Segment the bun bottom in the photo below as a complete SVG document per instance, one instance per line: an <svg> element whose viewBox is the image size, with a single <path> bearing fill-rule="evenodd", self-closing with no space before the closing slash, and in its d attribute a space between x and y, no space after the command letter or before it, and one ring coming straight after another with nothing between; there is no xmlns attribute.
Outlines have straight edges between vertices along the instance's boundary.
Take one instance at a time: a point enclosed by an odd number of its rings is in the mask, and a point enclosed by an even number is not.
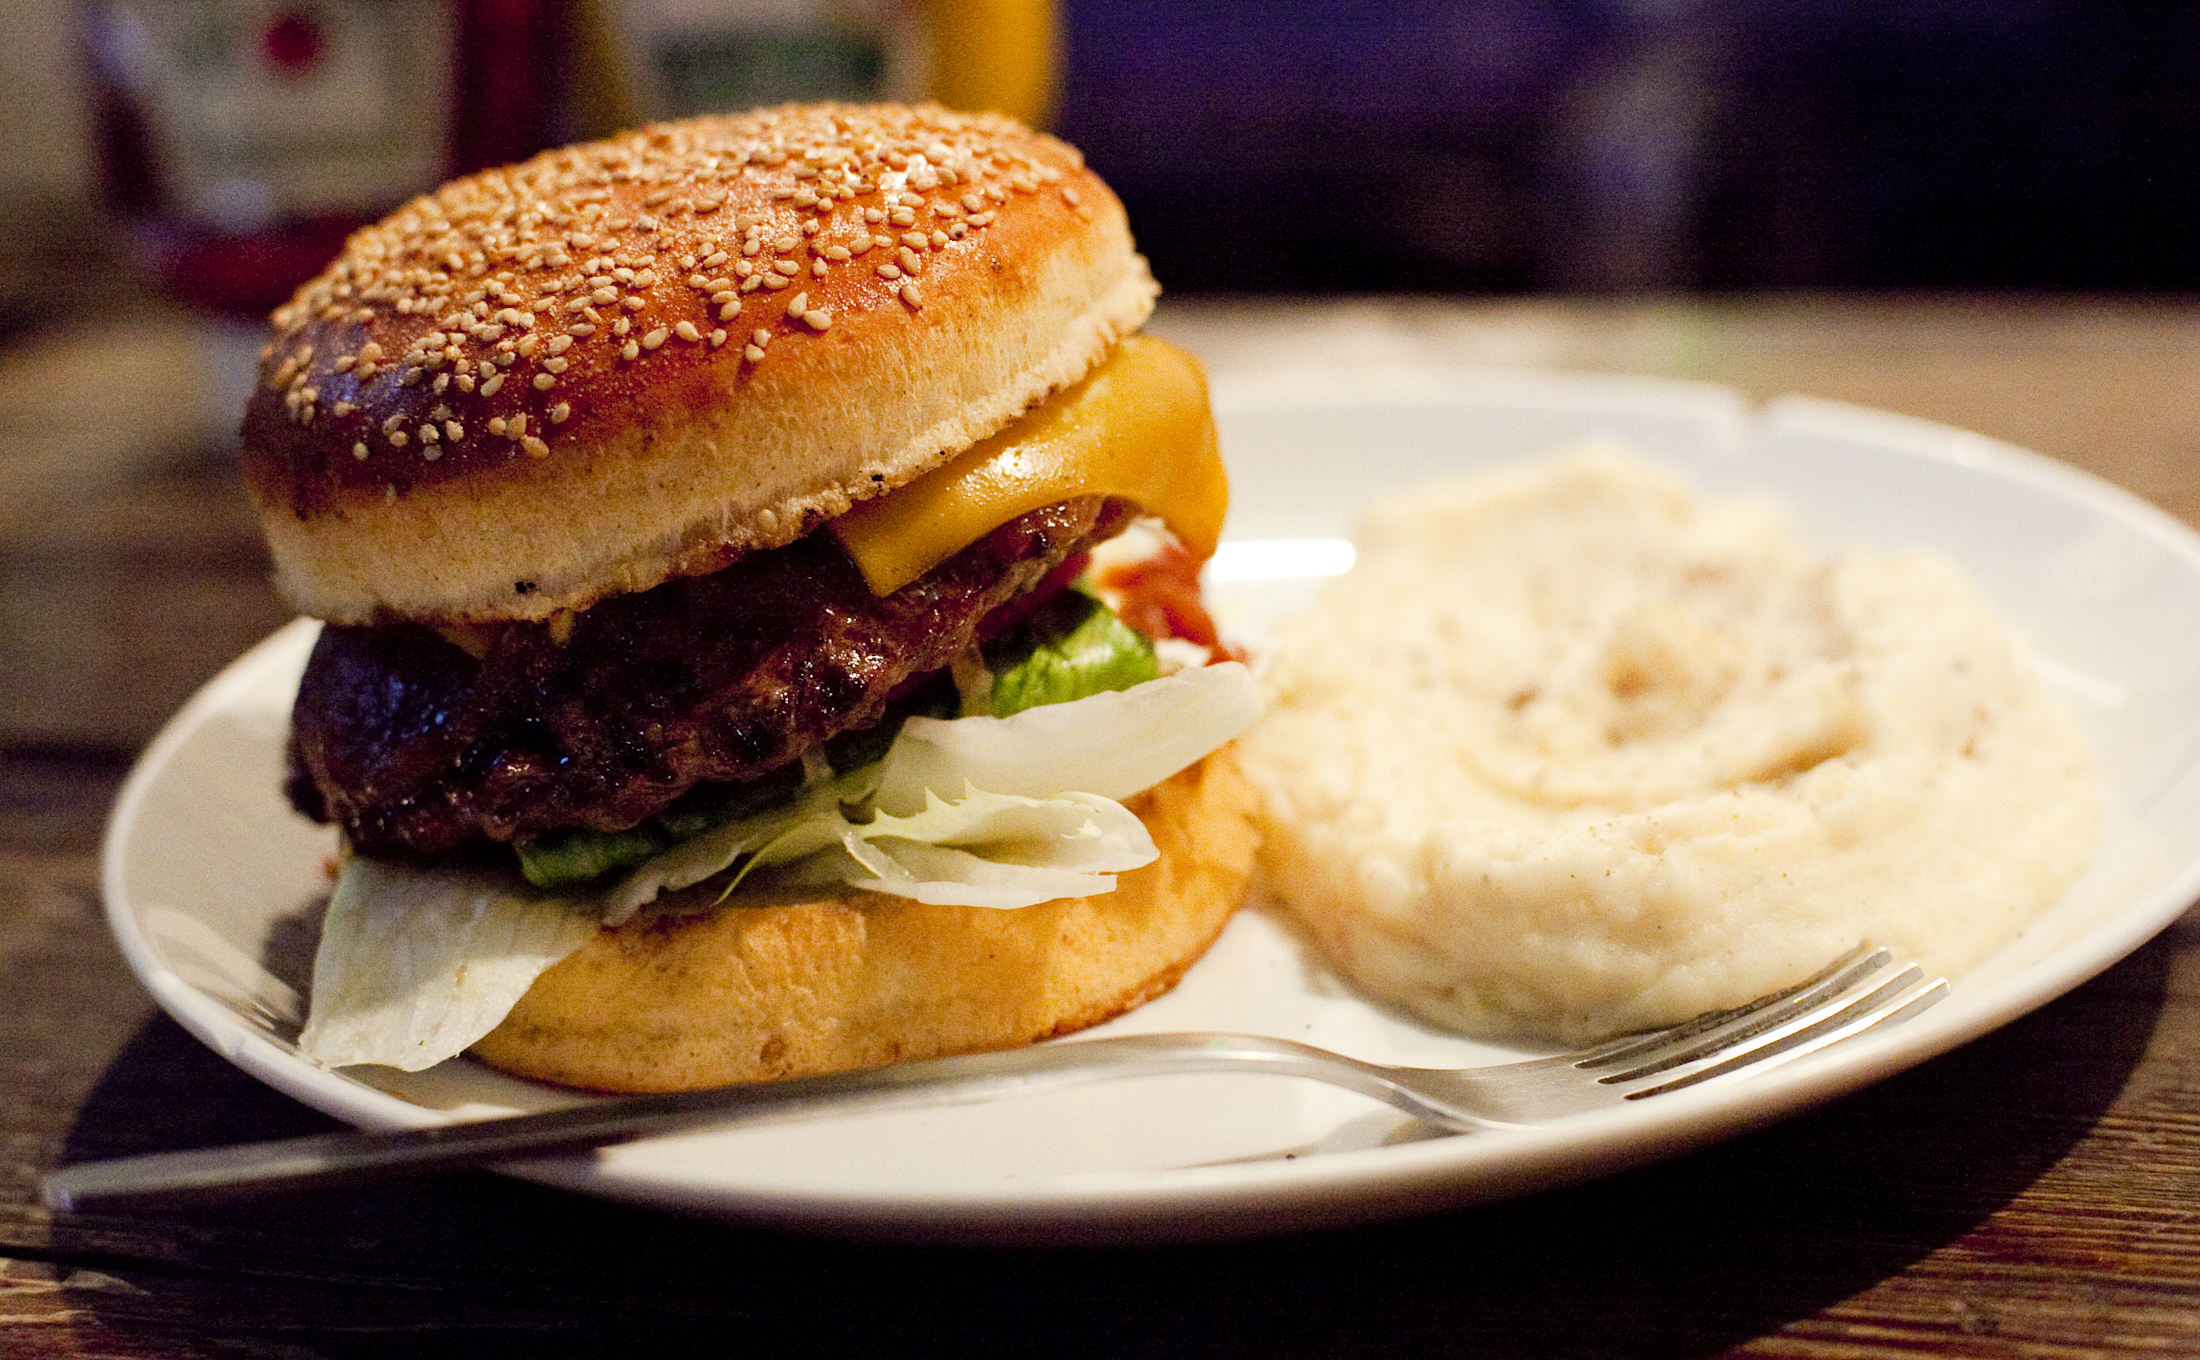
<svg viewBox="0 0 2200 1360"><path fill-rule="evenodd" d="M670 1091L867 1067L903 1060L1022 1046L1099 1023L1165 993L1218 936L1248 888L1255 846L1251 792L1226 752L1206 759L1128 803L1154 836L1160 859L1120 877L1115 892L1008 911L935 905L861 892L830 900L725 909L688 915L648 913L601 935L542 975L500 1026L473 1046L473 1055L512 1074L571 1086L622 1092Z"/></svg>

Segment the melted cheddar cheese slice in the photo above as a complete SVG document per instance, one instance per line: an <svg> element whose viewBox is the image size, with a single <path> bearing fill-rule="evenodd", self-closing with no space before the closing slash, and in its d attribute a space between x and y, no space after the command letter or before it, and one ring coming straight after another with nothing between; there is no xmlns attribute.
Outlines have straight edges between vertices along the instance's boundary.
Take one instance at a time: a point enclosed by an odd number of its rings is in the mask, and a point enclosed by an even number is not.
<svg viewBox="0 0 2200 1360"><path fill-rule="evenodd" d="M884 596L916 579L992 529L1020 515L1073 497L1097 494L1128 499L1159 519L1201 560L1215 550L1227 504L1227 489L1202 370L1193 356L1168 343L1134 334L1080 382L1056 394L946 465L837 519L830 526L877 595Z"/></svg>

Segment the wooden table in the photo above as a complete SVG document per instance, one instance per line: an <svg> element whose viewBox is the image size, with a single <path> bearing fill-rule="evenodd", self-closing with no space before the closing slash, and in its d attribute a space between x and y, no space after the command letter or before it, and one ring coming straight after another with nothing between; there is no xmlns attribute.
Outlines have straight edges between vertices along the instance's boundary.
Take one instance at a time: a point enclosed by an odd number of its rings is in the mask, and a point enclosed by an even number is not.
<svg viewBox="0 0 2200 1360"><path fill-rule="evenodd" d="M180 318L149 313L0 352L0 992L10 1020L0 1070L0 1352L13 1356L876 1354L1674 1356L2064 1356L2200 1353L2200 927L2191 917L2089 986L1965 1049L1820 1111L1677 1161L1512 1203L1318 1235L1138 1250L1005 1251L849 1244L687 1222L474 1173L375 1193L322 1193L184 1212L53 1218L36 1205L36 1176L61 1161L322 1129L331 1123L240 1074L153 1010L106 939L94 859L103 814L135 748L204 675L284 616L267 589L224 445L240 355L250 343ZM1191 302L1171 304L1155 325L1227 370L1277 364L1487 363L1660 373L1849 399L1965 425L2071 460L2200 523L2200 308L2166 303L1800 298L1717 302Z"/></svg>

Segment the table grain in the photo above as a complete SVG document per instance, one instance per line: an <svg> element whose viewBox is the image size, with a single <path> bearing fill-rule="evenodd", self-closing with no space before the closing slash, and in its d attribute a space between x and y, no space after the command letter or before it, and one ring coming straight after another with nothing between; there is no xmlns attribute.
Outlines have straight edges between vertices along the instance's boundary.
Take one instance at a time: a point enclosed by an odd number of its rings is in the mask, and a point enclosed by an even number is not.
<svg viewBox="0 0 2200 1360"><path fill-rule="evenodd" d="M243 337L186 316L132 313L0 351L0 1131L0 1355L86 1357L854 1354L1619 1357L2061 1357L2200 1353L2200 923L2189 916L2100 978L1994 1034L1876 1087L1715 1147L1601 1181L1507 1203L1343 1230L1205 1245L1027 1250L855 1243L687 1221L473 1172L375 1192L328 1192L169 1212L51 1216L37 1205L38 1174L70 1160L312 1131L332 1122L242 1075L158 1013L130 976L102 926L95 853L105 811L137 748L197 683L285 615L271 594L234 475L229 426ZM1706 300L1171 300L1153 328L1194 348L1219 372L1493 364L1661 374L1731 383L1758 397L1793 390L1900 410L2017 441L2095 472L2200 523L2200 308L2162 300L1812 297Z"/></svg>

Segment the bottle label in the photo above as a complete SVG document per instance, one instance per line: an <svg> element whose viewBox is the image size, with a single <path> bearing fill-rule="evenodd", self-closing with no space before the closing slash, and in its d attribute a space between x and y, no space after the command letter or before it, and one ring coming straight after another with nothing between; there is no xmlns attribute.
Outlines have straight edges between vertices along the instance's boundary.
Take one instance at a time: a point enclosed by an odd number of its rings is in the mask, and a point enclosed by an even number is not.
<svg viewBox="0 0 2200 1360"><path fill-rule="evenodd" d="M292 218L375 215L439 182L445 165L453 35L450 7L441 0L107 0L94 10L94 44L104 73L130 97L148 140L170 216L239 236Z"/></svg>

